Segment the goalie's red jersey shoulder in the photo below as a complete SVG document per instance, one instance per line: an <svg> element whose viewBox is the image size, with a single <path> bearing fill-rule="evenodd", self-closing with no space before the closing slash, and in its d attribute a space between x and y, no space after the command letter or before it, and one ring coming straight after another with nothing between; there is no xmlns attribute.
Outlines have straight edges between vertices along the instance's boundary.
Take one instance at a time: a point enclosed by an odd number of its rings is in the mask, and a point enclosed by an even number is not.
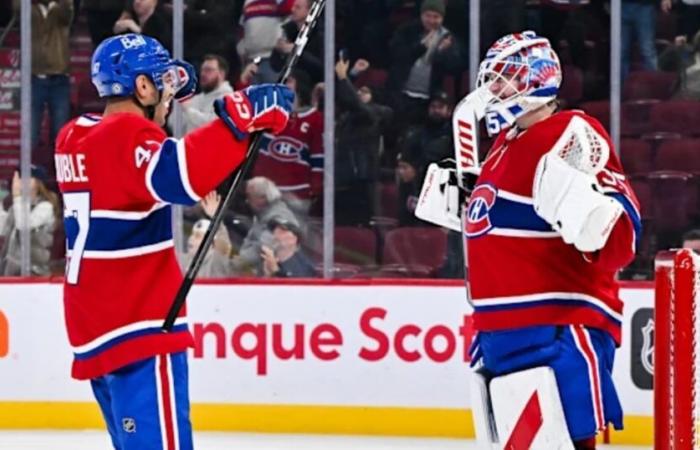
<svg viewBox="0 0 700 450"><path fill-rule="evenodd" d="M624 241L624 245L606 245L622 255L616 255L614 261L625 260L633 255L635 235L639 228L639 210L637 201L627 181L604 128L594 119L579 111L566 111L555 114L513 137L502 133L495 142L485 161L466 213L465 234L469 241L468 263L471 295L475 306L474 320L477 329L494 330L549 324L580 324L607 330L619 343L622 307L615 278L617 267L595 262L572 246L564 243L559 234L535 212L533 205L533 179L538 162L556 143L574 115L584 118L611 148L610 157L605 169L598 177L606 193L622 203L626 213L609 240ZM606 257L611 250L604 248L598 253Z"/></svg>
<svg viewBox="0 0 700 450"><path fill-rule="evenodd" d="M154 198L148 175L149 163L157 154L166 136L155 124L134 114L115 114L105 117L86 115L69 122L58 135L55 159L57 176L65 207L64 213L67 241L67 266L64 288L65 317L70 341L74 353L73 376L77 378L92 378L110 372L131 362L157 354L180 351L191 345L192 338L181 320L173 333L160 333L160 326L182 277L173 248L170 207Z"/></svg>

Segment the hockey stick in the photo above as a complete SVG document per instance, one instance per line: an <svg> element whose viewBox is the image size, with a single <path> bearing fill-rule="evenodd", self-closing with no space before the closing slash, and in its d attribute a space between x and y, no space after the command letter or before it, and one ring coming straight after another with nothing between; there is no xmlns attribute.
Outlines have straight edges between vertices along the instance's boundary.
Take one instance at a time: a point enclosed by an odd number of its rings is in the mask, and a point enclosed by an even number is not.
<svg viewBox="0 0 700 450"><path fill-rule="evenodd" d="M480 120L484 118L486 106L492 94L486 86L473 91L458 103L454 110L452 120L454 151L456 164L457 180L461 188L467 189L467 177L478 177L481 169L479 160L478 141L478 125ZM467 239L466 235L467 219L467 204L461 206L461 227L460 231L463 249L463 258L465 266L465 280L466 297L469 304L473 306L470 295L468 278L467 255Z"/></svg>
<svg viewBox="0 0 700 450"><path fill-rule="evenodd" d="M262 132L257 132L252 137L242 165L236 172L232 183L225 197L218 207L209 227L190 264L167 315L162 327L162 332L169 332L172 328L198 273L205 256L213 241L215 234L223 219L224 213L246 175L252 168L260 146ZM309 11L304 24L297 36L291 55L286 62L278 79L278 83L284 84L302 53L309 39L309 35L314 28L325 6L325 0L315 0Z"/></svg>

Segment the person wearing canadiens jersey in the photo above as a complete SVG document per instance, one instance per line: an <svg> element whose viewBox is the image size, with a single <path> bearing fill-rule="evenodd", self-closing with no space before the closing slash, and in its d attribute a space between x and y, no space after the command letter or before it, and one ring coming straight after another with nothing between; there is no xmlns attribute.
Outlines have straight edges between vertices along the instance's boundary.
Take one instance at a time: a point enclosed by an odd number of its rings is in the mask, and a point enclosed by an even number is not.
<svg viewBox="0 0 700 450"><path fill-rule="evenodd" d="M493 44L480 68L478 86L489 90L492 98L487 108L503 127L485 160L470 199L466 216L470 288L474 309L474 324L478 332L473 359L487 377L496 377L539 366L549 366L554 376L570 441L576 449L595 449L595 436L610 423L622 429L622 409L611 378L615 349L620 344L622 306L615 274L633 259L640 228L639 206L604 127L582 111L559 111L555 97L562 78L558 58L547 40L529 32L505 36ZM588 172L570 162L567 156L578 150L601 156L600 166Z"/></svg>
<svg viewBox="0 0 700 450"><path fill-rule="evenodd" d="M252 86L216 101L217 119L179 139L168 138L162 129L172 100L182 100L193 94L197 81L191 64L172 59L169 53L156 39L136 34L125 34L105 39L92 56L91 76L100 96L108 101L102 115L87 114L70 121L58 134L55 157L57 177L64 203L64 219L67 242L67 263L64 286L65 321L74 356L72 377L89 381L102 412L115 450L192 449L186 351L193 343L183 308L170 333L161 333L161 326L183 277L173 247L170 204L193 205L226 178L244 159L250 133L264 129L276 133L285 128L294 97L288 87L273 84Z"/></svg>
<svg viewBox="0 0 700 450"><path fill-rule="evenodd" d="M492 45L480 67L476 89L459 104L454 114L459 136L456 156L466 174L477 175L473 188L462 192L470 197L460 225L454 200L458 178L447 160L433 166L418 201L422 217L462 232L466 240L469 290L476 336L472 349L472 402L477 440L490 448L494 441L505 448L520 439L519 448L594 449L596 434L611 423L619 430L622 426L622 409L612 379L614 354L621 341L622 309L616 273L633 259L640 228L639 205L603 125L582 111L560 111L556 99L562 76L559 61L548 40L528 31L502 37ZM468 131L473 118L485 117L489 134L498 135L480 167L463 155L472 149ZM532 419L541 423L540 428L518 433L518 423ZM440 188L429 180L449 180L450 189ZM542 413L531 418L533 408Z"/></svg>

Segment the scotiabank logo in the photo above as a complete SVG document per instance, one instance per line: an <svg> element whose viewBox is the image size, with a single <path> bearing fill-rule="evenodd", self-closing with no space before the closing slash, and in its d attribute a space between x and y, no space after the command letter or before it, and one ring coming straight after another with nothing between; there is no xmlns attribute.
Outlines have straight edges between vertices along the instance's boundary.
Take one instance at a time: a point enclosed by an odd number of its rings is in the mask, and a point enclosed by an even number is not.
<svg viewBox="0 0 700 450"><path fill-rule="evenodd" d="M210 358L212 350L216 359L227 359L231 350L236 357L255 362L257 375L267 375L270 360L297 360L314 359L320 361L332 361L342 357L352 357L368 363L380 362L388 358L395 357L404 362L411 363L424 360L443 364L455 358L466 363L470 361L468 350L473 338L471 316L464 315L460 326L452 328L439 324L424 327L411 323L404 324L391 332L386 329L387 310L376 306L365 310L360 314L357 328L347 332L358 333L362 344L357 351L344 348L345 336L339 327L331 323L321 323L310 327L305 324L284 325L280 323L240 323L229 333L223 324L215 322L193 324L193 333L195 341L194 359ZM293 332L284 328L293 326Z"/></svg>
<svg viewBox="0 0 700 450"><path fill-rule="evenodd" d="M6 357L9 352L9 322L5 314L0 310L0 358Z"/></svg>

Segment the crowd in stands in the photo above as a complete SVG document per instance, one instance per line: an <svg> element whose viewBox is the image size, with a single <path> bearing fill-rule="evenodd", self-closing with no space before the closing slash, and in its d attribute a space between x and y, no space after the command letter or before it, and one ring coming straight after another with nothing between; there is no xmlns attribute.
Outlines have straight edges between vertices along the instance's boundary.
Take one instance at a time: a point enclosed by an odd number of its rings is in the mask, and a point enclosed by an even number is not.
<svg viewBox="0 0 700 450"><path fill-rule="evenodd" d="M453 154L451 115L455 103L469 91L469 0L337 0L335 79L335 274L354 277L383 276L463 277L461 237L421 221L413 215L427 165ZM642 203L645 232L639 239L639 258L622 276L633 278L651 277L654 254L660 249L683 245L683 233L700 226L700 162L687 162L700 153L700 0L622 0L621 71L623 90L621 158ZM52 145L58 130L73 115L100 111L102 105L89 81L89 55L102 38L131 31L156 37L172 51L172 3L164 0L36 0L32 2L32 152L33 167L30 223L19 221L18 176L14 169L0 173L0 235L0 275L18 275L19 237L23 226L31 229L32 275L60 274L63 250L59 204L53 189ZM322 261L324 88L323 26L321 21L287 83L296 93L294 112L286 129L278 136L264 135L255 168L228 212L203 265L202 277L256 276L275 277L319 276ZM213 100L254 83L275 82L291 50L313 0L184 0L184 57L199 68L199 92L180 107L187 132L214 118ZM610 127L610 2L590 0L481 0L481 53L501 35L530 28L549 38L561 58L564 79L559 100L563 108L581 108ZM219 202L224 186L184 212L187 245L182 250L184 267L192 257ZM12 1L4 1L0 17L0 29L9 28L0 49L18 48L16 21L12 23ZM482 129L482 148L491 142Z"/></svg>

